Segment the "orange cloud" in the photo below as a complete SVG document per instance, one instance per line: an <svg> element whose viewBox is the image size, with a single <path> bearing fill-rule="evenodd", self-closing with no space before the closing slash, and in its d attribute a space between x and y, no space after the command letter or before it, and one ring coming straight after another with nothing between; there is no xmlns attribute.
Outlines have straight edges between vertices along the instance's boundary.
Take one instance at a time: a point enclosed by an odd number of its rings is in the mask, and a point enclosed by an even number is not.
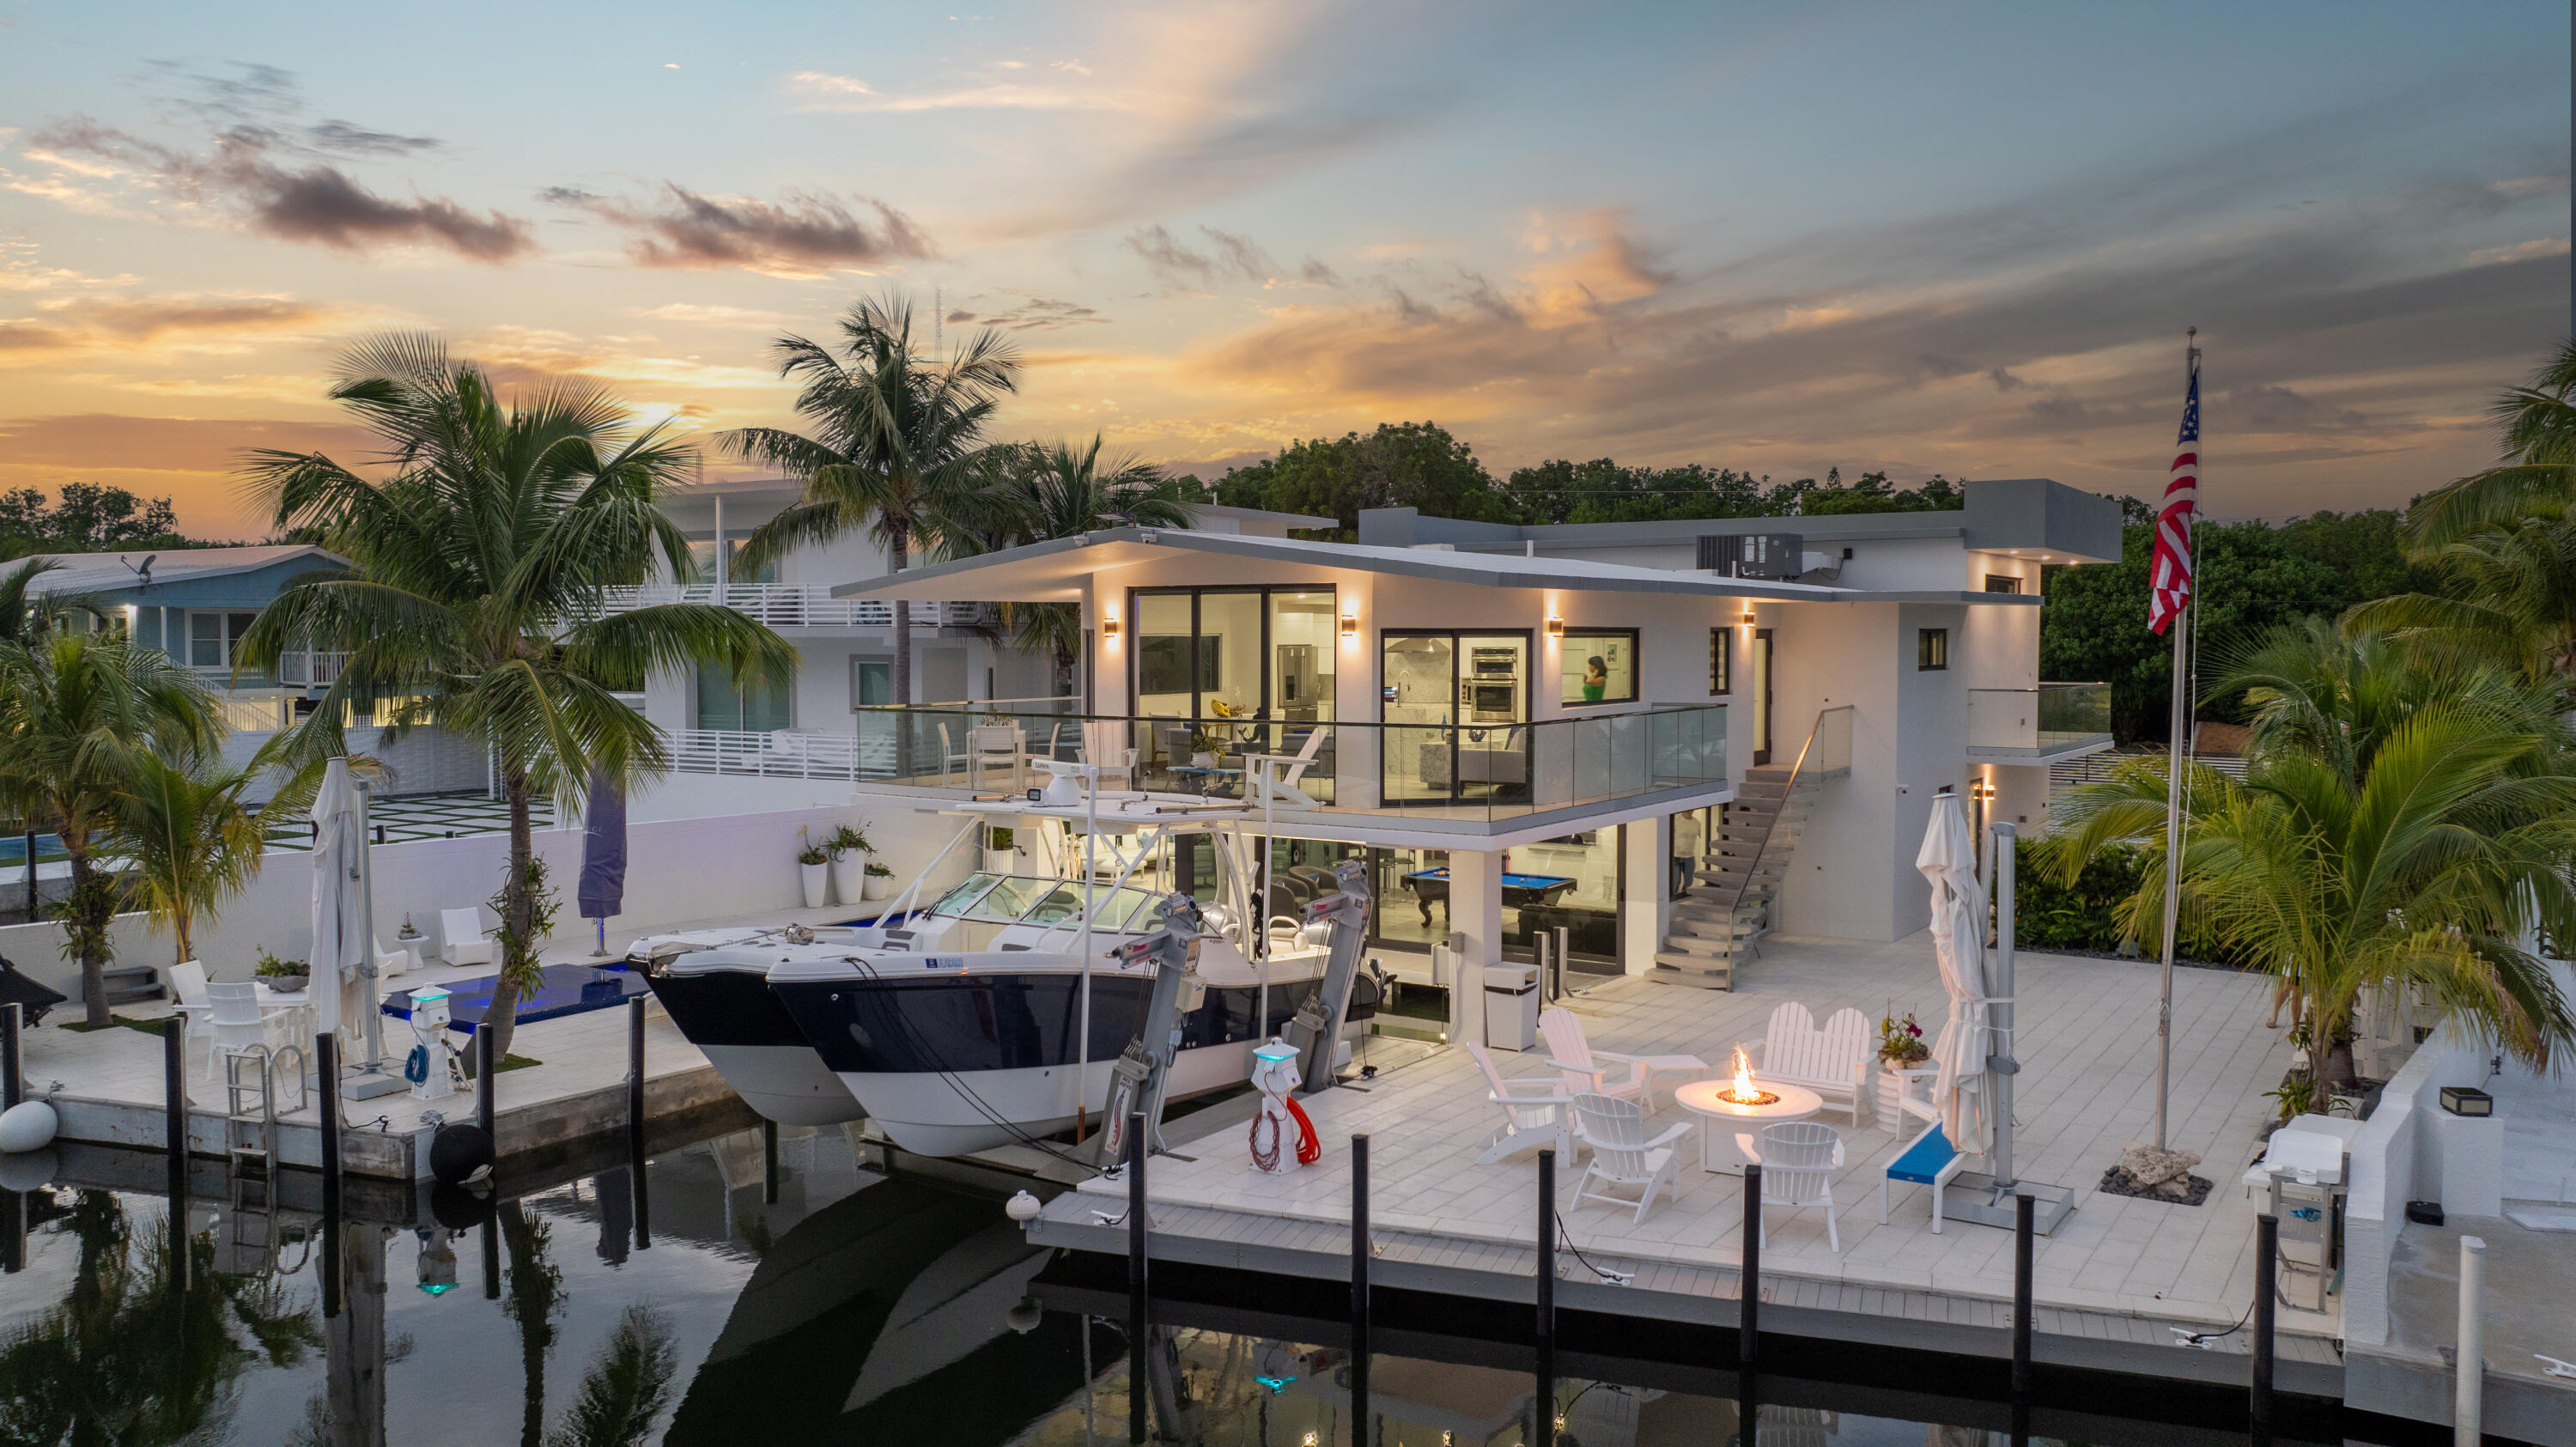
<svg viewBox="0 0 2576 1447"><path fill-rule="evenodd" d="M0 321L0 366L28 366L71 357L145 352L241 353L263 344L321 341L383 320L383 313L275 296L226 297L192 293L169 293L129 298L70 298L42 303L36 316Z"/></svg>

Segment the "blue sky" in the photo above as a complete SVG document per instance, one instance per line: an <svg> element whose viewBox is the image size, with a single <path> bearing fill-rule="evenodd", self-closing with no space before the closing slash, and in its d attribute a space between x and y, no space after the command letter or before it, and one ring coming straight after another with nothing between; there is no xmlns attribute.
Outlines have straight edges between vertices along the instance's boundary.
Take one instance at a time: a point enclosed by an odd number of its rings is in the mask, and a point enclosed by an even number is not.
<svg viewBox="0 0 2576 1447"><path fill-rule="evenodd" d="M2185 324L2209 347L2206 503L2222 517L2391 504L2488 459L2485 397L2528 371L2569 326L2569 15L2563 5L1237 5L1015 6L453 6L436 16L343 7L0 7L0 487L98 477L177 498L193 527L248 532L224 474L240 445L348 445L320 391L349 337L389 326L435 329L514 380L577 371L609 377L643 413L710 430L784 415L763 347L780 330L819 331L851 297L892 288L1013 335L1032 364L1005 433L1080 436L1203 471L1379 421L1437 419L1500 471L1553 456L1730 465L1765 474L2046 475L2101 490L2153 491L2169 457Z"/></svg>

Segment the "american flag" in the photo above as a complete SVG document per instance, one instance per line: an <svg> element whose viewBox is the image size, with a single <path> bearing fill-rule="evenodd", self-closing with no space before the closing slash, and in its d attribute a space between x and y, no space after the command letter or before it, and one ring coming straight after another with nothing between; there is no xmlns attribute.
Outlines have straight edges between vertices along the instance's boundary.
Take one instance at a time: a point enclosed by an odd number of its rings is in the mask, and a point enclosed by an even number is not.
<svg viewBox="0 0 2576 1447"><path fill-rule="evenodd" d="M2200 350L2189 348L2189 380L2175 457L2158 517L2151 567L2150 630L2161 635L2191 599L2193 581L2190 536L2195 507L2199 466L2200 418Z"/></svg>

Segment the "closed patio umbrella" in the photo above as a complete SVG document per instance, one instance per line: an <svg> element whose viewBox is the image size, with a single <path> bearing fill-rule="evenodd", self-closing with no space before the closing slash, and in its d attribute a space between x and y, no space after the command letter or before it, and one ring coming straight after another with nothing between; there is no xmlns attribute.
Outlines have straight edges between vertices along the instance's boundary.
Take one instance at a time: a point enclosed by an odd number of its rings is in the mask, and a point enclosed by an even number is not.
<svg viewBox="0 0 2576 1447"><path fill-rule="evenodd" d="M365 832L362 797L343 757L330 760L311 813L314 821L311 978L317 1034L334 1034L360 1025L371 1013L372 984L367 975L373 943L368 937L371 922L365 894Z"/></svg>
<svg viewBox="0 0 2576 1447"><path fill-rule="evenodd" d="M1977 875L1974 843L1955 793L1938 794L1916 864L1931 886L1930 928L1948 1001L1946 1019L1934 1045L1935 1097L1942 1110L1945 1133L1956 1150L1982 1154L1990 1149L1991 1125L1985 1066L1990 1050L1983 939L1986 902Z"/></svg>
<svg viewBox="0 0 2576 1447"><path fill-rule="evenodd" d="M599 952L605 955L604 920L621 912L627 861L626 803L621 788L604 773L593 773L584 810L583 857L577 885L577 906L581 915L599 922Z"/></svg>

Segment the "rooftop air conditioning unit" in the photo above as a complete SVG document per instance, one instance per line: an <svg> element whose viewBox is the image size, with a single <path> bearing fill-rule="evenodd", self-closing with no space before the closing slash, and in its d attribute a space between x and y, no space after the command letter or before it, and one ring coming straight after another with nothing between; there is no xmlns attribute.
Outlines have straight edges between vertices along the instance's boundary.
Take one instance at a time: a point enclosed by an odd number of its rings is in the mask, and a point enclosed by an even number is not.
<svg viewBox="0 0 2576 1447"><path fill-rule="evenodd" d="M1794 579L1804 568L1802 536L1791 534L1702 535L1698 540L1699 568L1726 577L1774 580Z"/></svg>

